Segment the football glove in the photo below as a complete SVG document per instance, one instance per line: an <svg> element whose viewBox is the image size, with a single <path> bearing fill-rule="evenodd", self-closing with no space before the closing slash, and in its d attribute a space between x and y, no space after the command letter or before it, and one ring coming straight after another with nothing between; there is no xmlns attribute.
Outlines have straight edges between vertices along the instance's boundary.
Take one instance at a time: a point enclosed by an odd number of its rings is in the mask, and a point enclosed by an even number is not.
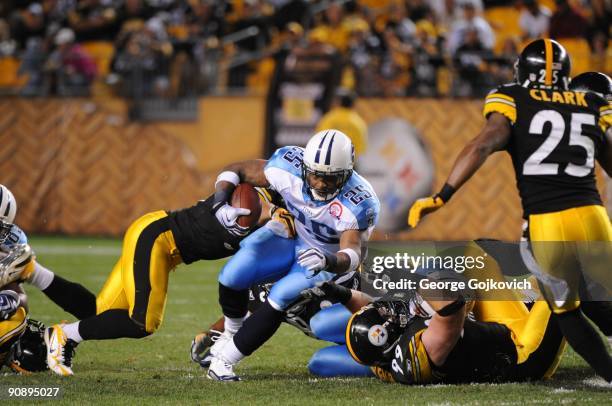
<svg viewBox="0 0 612 406"><path fill-rule="evenodd" d="M351 299L352 295L351 289L342 286L330 281L326 281L324 282L318 282L315 287L303 290L300 295L305 298L312 298L317 297L328 301L332 303L337 303L346 304Z"/></svg>
<svg viewBox="0 0 612 406"><path fill-rule="evenodd" d="M434 195L426 198L418 199L411 207L409 211L408 221L408 225L413 228L415 228L423 217L431 212L435 211L441 207L445 204L443 200L438 195Z"/></svg>
<svg viewBox="0 0 612 406"><path fill-rule="evenodd" d="M191 346L190 354L192 361L197 363L204 368L208 368L210 364L212 357L210 353L210 349L222 333L219 331L210 329L209 331L201 333L194 337Z"/></svg>
<svg viewBox="0 0 612 406"><path fill-rule="evenodd" d="M10 283L26 279L26 274L31 273L34 265L34 256L30 246L27 244L16 244L0 261L0 287L8 285Z"/></svg>
<svg viewBox="0 0 612 406"><path fill-rule="evenodd" d="M214 213L217 219L229 233L235 236L240 237L246 236L249 232L249 228L241 226L237 223L238 217L250 214L250 209L242 208L233 207L226 202L224 203L220 203L218 207L214 208Z"/></svg>
<svg viewBox="0 0 612 406"><path fill-rule="evenodd" d="M13 316L14 313L16 312L20 305L20 300L19 295L15 292L11 290L2 290L0 293L0 320L6 320Z"/></svg>
<svg viewBox="0 0 612 406"><path fill-rule="evenodd" d="M335 264L333 264L335 257L327 256L324 252L317 248L308 248L310 249L302 250L298 251L297 261L299 265L306 269L310 273L309 277L311 278L315 276L320 272L329 268Z"/></svg>

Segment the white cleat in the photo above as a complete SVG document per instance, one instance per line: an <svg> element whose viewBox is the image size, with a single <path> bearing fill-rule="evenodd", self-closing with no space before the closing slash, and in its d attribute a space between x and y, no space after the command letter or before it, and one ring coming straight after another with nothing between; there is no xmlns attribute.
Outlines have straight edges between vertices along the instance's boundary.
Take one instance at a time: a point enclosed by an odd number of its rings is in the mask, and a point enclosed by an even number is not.
<svg viewBox="0 0 612 406"><path fill-rule="evenodd" d="M235 374L233 370L234 365L220 358L213 357L211 361L209 369L207 374L207 378L212 380L228 382L241 381L240 377Z"/></svg>
<svg viewBox="0 0 612 406"><path fill-rule="evenodd" d="M219 357L222 351L226 344L230 342L233 338L233 334L231 334L227 332L224 332L218 336L214 343L210 348L210 354L214 357Z"/></svg>
<svg viewBox="0 0 612 406"><path fill-rule="evenodd" d="M77 343L67 337L63 330L63 324L59 324L48 328L45 331L44 337L47 348L47 363L50 370L59 375L64 376L69 376L73 375L72 366L72 361Z"/></svg>

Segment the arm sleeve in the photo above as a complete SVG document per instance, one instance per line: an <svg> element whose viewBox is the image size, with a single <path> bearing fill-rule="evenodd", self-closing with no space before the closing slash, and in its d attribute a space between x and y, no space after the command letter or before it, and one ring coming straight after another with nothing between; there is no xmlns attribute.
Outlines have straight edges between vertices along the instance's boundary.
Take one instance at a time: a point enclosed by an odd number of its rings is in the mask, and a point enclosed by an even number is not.
<svg viewBox="0 0 612 406"><path fill-rule="evenodd" d="M488 118L491 113L496 112L501 114L508 118L513 125L516 121L516 117L517 117L515 100L513 96L509 93L507 89L497 88L491 92L486 96L483 111L484 118Z"/></svg>

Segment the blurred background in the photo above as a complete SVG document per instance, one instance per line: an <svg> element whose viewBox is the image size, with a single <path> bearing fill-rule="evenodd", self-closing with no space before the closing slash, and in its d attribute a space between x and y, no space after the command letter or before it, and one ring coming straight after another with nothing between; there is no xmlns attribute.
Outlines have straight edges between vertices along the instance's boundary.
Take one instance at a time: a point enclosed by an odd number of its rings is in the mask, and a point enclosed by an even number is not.
<svg viewBox="0 0 612 406"><path fill-rule="evenodd" d="M405 216L412 201L440 187L459 149L482 127L482 99L493 87L513 81L513 63L525 43L547 35L561 42L571 55L573 75L590 70L612 73L612 48L610 44L611 0L357 0L348 1L284 0L2 0L0 10L0 182L12 189L20 205L17 221L27 232L119 236L133 219L150 210L183 208L210 194L216 174L226 164L237 160L266 157L281 145L302 145L317 128L335 127L347 133L357 146L357 169L372 182L384 206L377 239L466 239L484 237L514 240L520 237L521 212L509 158L497 153L445 209L412 232L405 229Z"/></svg>

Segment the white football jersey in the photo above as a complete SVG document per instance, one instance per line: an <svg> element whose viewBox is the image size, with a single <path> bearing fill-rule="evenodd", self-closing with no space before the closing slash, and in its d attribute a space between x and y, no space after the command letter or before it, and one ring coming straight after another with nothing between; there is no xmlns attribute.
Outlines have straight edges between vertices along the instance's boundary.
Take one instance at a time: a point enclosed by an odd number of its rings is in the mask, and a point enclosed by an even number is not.
<svg viewBox="0 0 612 406"><path fill-rule="evenodd" d="M354 172L335 198L328 202L324 202L313 200L310 194L309 189L302 179L303 148L292 146L279 148L269 160L264 171L266 177L272 188L280 194L284 200L288 211L294 216L297 234L297 249L316 247L330 254L336 253L339 249L339 240L342 232L348 230L359 230L364 232L368 238L375 226L379 215L380 203L371 185L362 177Z"/></svg>

